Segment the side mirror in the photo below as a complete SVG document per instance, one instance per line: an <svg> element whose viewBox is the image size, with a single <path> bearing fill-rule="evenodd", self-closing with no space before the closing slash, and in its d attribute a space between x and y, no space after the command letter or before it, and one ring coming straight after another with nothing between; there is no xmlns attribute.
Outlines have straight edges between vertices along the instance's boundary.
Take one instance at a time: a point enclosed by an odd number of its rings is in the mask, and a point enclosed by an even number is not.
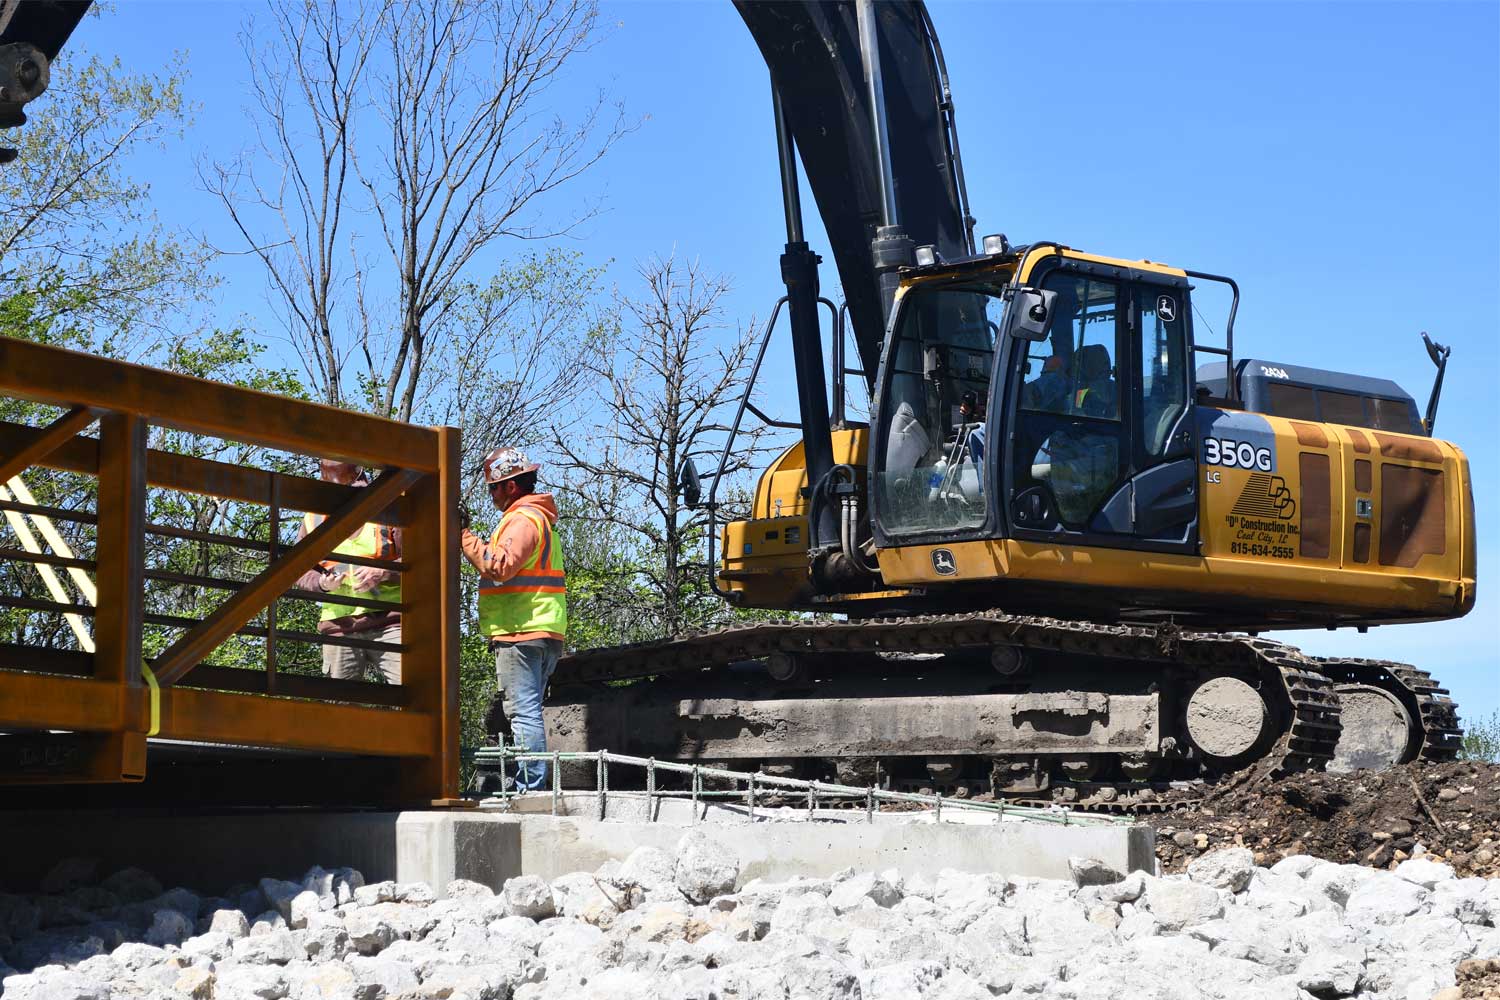
<svg viewBox="0 0 1500 1000"><path fill-rule="evenodd" d="M1008 329L1009 335L1031 342L1046 340L1057 295L1055 291L1026 287L1015 290L1010 304Z"/></svg>
<svg viewBox="0 0 1500 1000"><path fill-rule="evenodd" d="M692 457L684 458L678 474L677 489L681 494L686 505L691 508L699 505L701 498L701 480Z"/></svg>

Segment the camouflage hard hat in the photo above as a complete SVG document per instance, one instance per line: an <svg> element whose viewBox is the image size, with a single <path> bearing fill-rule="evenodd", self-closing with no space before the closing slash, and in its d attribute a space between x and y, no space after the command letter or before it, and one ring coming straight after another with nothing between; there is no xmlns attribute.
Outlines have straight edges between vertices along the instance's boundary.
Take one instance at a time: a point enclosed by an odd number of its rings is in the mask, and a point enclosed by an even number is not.
<svg viewBox="0 0 1500 1000"><path fill-rule="evenodd" d="M486 482L493 484L521 475L539 470L540 464L531 462L522 450L512 447L495 448L486 455L482 462L481 467Z"/></svg>

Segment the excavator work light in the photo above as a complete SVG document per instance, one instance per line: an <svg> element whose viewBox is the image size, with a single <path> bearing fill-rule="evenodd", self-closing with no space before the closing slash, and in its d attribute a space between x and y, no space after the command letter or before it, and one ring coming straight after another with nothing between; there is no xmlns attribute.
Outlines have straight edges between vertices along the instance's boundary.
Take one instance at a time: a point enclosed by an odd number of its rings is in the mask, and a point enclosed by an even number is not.
<svg viewBox="0 0 1500 1000"><path fill-rule="evenodd" d="M938 260L938 256L935 246L931 245L925 245L916 247L914 254L915 258L915 262L917 266L930 266L936 264Z"/></svg>
<svg viewBox="0 0 1500 1000"><path fill-rule="evenodd" d="M1010 247L1005 234L992 234L983 237L982 246L985 255L997 255L1009 252Z"/></svg>

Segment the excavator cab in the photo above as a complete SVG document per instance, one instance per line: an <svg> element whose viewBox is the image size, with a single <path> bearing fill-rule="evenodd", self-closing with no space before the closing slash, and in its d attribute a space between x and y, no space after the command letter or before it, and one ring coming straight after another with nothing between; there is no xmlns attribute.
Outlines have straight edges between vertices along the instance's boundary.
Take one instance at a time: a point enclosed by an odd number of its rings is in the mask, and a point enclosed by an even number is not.
<svg viewBox="0 0 1500 1000"><path fill-rule="evenodd" d="M1187 278L1166 271L1098 263L1063 252L1031 262L1025 287L1013 280L1018 260L997 261L988 274L960 273L947 279L915 269L899 298L877 387L873 435L872 502L879 548L936 540L1011 538L1184 552L1197 546L1196 472L1190 414L1192 358Z"/></svg>

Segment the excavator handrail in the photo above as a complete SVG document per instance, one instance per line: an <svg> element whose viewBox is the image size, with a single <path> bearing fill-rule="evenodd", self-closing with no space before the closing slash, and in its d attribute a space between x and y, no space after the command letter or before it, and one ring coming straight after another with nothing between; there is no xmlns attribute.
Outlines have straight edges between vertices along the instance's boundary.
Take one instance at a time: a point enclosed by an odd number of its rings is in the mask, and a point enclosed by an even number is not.
<svg viewBox="0 0 1500 1000"><path fill-rule="evenodd" d="M769 419L750 401L782 307L788 302L788 296L781 296L774 305L728 434L721 450L720 459L704 505L708 512L708 554L707 563L710 587L716 595L730 603L736 601L733 592L724 590L719 586L716 568L717 514L717 492L724 475L747 408L769 426L800 427ZM829 309L834 321L835 355L839 354L838 344L842 341L842 329L838 307L829 299L820 296L818 302ZM835 392L841 395L836 387Z"/></svg>

